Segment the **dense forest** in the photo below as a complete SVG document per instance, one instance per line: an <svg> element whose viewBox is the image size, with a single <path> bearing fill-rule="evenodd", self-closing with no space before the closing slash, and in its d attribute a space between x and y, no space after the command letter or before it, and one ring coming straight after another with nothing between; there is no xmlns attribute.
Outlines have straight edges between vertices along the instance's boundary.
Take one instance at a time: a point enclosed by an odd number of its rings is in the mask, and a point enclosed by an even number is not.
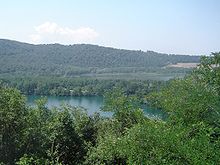
<svg viewBox="0 0 220 165"><path fill-rule="evenodd" d="M154 120L147 118L139 107L139 100L135 94L129 95L121 89L115 88L105 94L105 102L102 110L114 112L111 118L102 117L98 114L89 117L85 109L78 108L65 105L59 108L47 109L45 106L45 100L37 100L37 107L29 107L26 105L25 98L17 89L11 88L1 84L0 93L0 121L1 127L0 138L1 142L0 149L0 158L1 164L35 165L42 164L52 165L69 164L148 164L154 164L158 165L165 164L219 164L220 160L220 70L220 53L214 53L209 57L203 57L199 67L194 70L191 74L182 79L175 79L170 81L162 88L158 91L155 91L143 96L148 104L161 109L167 113L168 117L164 120Z"/></svg>
<svg viewBox="0 0 220 165"><path fill-rule="evenodd" d="M3 86L12 87L16 88L20 90L22 94L29 95L38 95L45 96L49 95L58 96L91 96L95 95L102 96L107 92L112 90L115 88L119 88L123 90L126 94L130 95L134 95L142 96L153 91L157 91L168 82L164 81L160 81L146 80L145 81L139 80L113 80L115 79L106 80L79 78L71 79L73 78L53 77L46 77L9 77L0 79L0 84Z"/></svg>
<svg viewBox="0 0 220 165"><path fill-rule="evenodd" d="M5 75L21 75L30 76L35 75L46 76L50 75L69 77L73 77L78 75L91 74L110 73L118 73L151 72L155 72L157 71L164 72L166 66L170 64L175 64L180 62L185 63L195 63L199 62L200 56L178 55L164 54L151 51L144 52L142 51L137 51L118 49L85 44L67 45L54 44L42 45L35 45L8 40L0 39L0 76ZM172 72L173 70L168 68L166 72Z"/></svg>
<svg viewBox="0 0 220 165"><path fill-rule="evenodd" d="M121 88L129 94L135 94L139 96L142 96L154 90L158 90L166 81L175 77L183 77L193 70L190 68L180 68L166 67L170 64L175 64L179 62L186 63L191 62L195 63L199 62L200 56L171 55L158 53L150 51L146 52L117 49L92 45L81 44L73 45L61 45L57 44L39 45L35 45L8 40L0 39L0 83L5 86L12 87L19 89L23 95L49 95L70 96L93 95L104 95L104 93L115 88Z"/></svg>

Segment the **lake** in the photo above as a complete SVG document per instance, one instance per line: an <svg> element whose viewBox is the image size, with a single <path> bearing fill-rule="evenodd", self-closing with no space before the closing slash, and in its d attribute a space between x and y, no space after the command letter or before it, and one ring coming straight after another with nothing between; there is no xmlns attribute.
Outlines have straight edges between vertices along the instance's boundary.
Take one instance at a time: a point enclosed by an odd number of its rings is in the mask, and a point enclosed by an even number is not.
<svg viewBox="0 0 220 165"><path fill-rule="evenodd" d="M87 109L89 115L91 115L95 113L95 112L99 112L102 116L110 116L113 114L110 112L103 112L99 109L102 107L103 103L104 102L103 97L99 96L46 96L47 98L47 102L46 106L49 108L58 107L62 104L68 104L72 106L83 107L86 109ZM150 118L161 119L162 119L166 118L166 114L162 111L157 109L152 109L146 106L143 106L142 109L143 109L146 116ZM30 95L32 96L27 96L27 101L28 105L33 106L35 105L35 100L42 98L41 96L36 96Z"/></svg>

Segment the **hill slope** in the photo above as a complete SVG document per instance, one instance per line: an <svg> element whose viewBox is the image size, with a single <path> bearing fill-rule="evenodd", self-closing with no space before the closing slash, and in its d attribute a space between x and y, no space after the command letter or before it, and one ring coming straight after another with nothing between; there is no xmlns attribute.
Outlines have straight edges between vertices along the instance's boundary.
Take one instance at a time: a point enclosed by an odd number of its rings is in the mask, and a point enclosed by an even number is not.
<svg viewBox="0 0 220 165"><path fill-rule="evenodd" d="M171 55L158 53L151 51L144 52L142 51L124 50L85 44L67 45L54 44L42 45L35 45L8 40L0 39L0 74L20 74L24 75L28 74L30 75L34 74L41 75L68 75L70 76L80 74L89 73L93 73L107 68L114 69L120 68L122 70L129 70L129 68L146 68L150 69L155 68L161 68L169 64L175 64L181 62L199 62L200 56L176 55Z"/></svg>

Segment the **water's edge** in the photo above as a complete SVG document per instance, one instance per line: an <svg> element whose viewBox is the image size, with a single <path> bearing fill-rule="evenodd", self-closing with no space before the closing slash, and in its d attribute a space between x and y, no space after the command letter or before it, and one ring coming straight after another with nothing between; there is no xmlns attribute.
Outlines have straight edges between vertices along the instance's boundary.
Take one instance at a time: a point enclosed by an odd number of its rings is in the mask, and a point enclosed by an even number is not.
<svg viewBox="0 0 220 165"><path fill-rule="evenodd" d="M91 115L95 113L96 112L100 113L100 115L108 117L112 116L112 113L108 112L104 112L100 110L102 106L104 101L102 96L41 96L31 95L27 95L27 104L30 106L34 106L35 104L35 100L46 97L47 98L47 102L46 105L49 109L55 107L60 107L62 103L63 104L68 104L72 106L81 107L85 107L83 108L87 109L89 115ZM162 119L166 118L166 114L162 111L158 109L153 109L145 105L141 107L144 111L145 115L150 118L158 119Z"/></svg>

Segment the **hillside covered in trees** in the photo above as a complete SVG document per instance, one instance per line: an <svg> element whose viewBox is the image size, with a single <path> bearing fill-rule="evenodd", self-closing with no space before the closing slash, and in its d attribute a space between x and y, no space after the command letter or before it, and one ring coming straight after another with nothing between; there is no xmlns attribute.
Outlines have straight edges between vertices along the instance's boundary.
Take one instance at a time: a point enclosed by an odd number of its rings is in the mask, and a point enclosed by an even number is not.
<svg viewBox="0 0 220 165"><path fill-rule="evenodd" d="M139 99L134 95L127 95L122 89L115 89L105 95L105 102L102 110L113 112L113 116L109 118L102 117L98 114L89 116L84 109L64 105L59 108L48 109L45 105L45 100L37 100L37 107L30 107L26 105L24 97L16 89L0 86L0 124L1 128L0 137L1 142L0 149L0 164L36 165L40 164L51 165L65 165L72 164L97 165L104 164L108 165L113 164L147 164L159 165L164 164L168 165L173 164L183 165L188 164L219 164L220 160L220 105L220 53L215 53L210 57L203 57L200 66L192 73L183 79L172 80L158 92L153 92L145 96L146 101L152 106L160 108L169 115L165 120L155 120L147 118L139 107Z"/></svg>
<svg viewBox="0 0 220 165"><path fill-rule="evenodd" d="M95 45L82 44L70 45L51 44L45 45L35 45L8 40L0 39L0 75L46 75L67 76L69 77L84 74L98 73L127 72L151 72L159 69L164 70L163 66L164 67L171 64L182 63L198 63L200 58L199 56L175 55L163 54L150 51L145 52L141 51L126 50L103 47Z"/></svg>

